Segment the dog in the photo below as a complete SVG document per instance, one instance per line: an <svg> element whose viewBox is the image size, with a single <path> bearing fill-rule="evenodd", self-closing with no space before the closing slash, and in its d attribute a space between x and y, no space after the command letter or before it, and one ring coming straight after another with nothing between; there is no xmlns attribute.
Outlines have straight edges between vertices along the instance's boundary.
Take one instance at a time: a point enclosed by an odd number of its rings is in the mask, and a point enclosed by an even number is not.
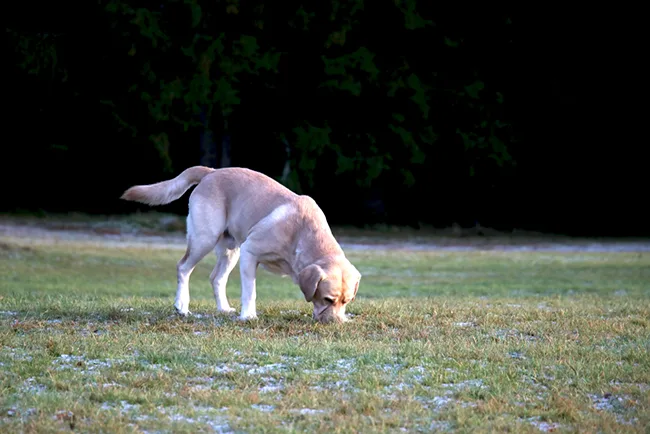
<svg viewBox="0 0 650 434"><path fill-rule="evenodd" d="M196 185L189 198L189 211L187 217L187 250L177 264L177 288L174 306L179 315L190 315L189 306L190 301L189 280L194 267L213 249L218 260L210 276L218 312L233 313L226 296L226 283L238 260L241 277L241 311L239 317L242 321L256 319L256 277L258 265L275 274L289 276L300 288L306 301L313 303L313 319L321 323L346 322L345 308L356 298L362 276L355 266L349 261L333 235L323 212L311 197L297 194L266 175L250 169L234 167L215 169L203 166L194 166L185 170L175 178L149 185L136 185L126 190L120 198L153 206L167 204L180 198L187 190Z"/></svg>

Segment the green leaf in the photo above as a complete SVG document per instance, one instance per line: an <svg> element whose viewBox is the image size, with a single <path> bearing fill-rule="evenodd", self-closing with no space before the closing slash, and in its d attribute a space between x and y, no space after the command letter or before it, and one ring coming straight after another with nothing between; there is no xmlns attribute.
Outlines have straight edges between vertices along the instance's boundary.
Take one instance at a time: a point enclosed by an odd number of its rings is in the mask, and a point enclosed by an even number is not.
<svg viewBox="0 0 650 434"><path fill-rule="evenodd" d="M201 20L202 12L201 6L198 4L196 0L185 0L185 4L190 4L192 22L191 26L194 27L192 28L197 27Z"/></svg>
<svg viewBox="0 0 650 434"><path fill-rule="evenodd" d="M399 78L393 81L389 81L388 83L388 87L387 96L390 97L394 97L399 89L405 88L406 87L404 82L402 78L400 76Z"/></svg>
<svg viewBox="0 0 650 434"><path fill-rule="evenodd" d="M418 106L422 112L423 118L427 119L429 113L430 107L427 102L429 98L428 98L426 94L425 87L418 77L414 74L410 74L407 78L406 84L412 89L414 90L414 94L411 96L411 100L415 102Z"/></svg>
<svg viewBox="0 0 650 434"><path fill-rule="evenodd" d="M410 160L411 164L422 164L425 162L426 158L426 153L422 152L420 148L416 146L416 147L412 149L412 154Z"/></svg>
<svg viewBox="0 0 650 434"><path fill-rule="evenodd" d="M337 162L337 169L336 173L338 174L354 170L355 166L355 160L342 154L343 153L338 153Z"/></svg>
<svg viewBox="0 0 650 434"><path fill-rule="evenodd" d="M427 126L427 127L423 129L420 133L420 140L424 143L428 144L429 145L433 144L437 138L437 136L433 131L433 127L431 126Z"/></svg>
<svg viewBox="0 0 650 434"><path fill-rule="evenodd" d="M188 47L189 48L183 47L181 47L181 52L185 55L192 58L194 60L196 60L196 55L194 49L195 51L195 45L193 44Z"/></svg>
<svg viewBox="0 0 650 434"><path fill-rule="evenodd" d="M351 76L349 78L345 80L340 83L339 88L342 90L348 91L354 95L359 96L361 92L361 83L358 81L354 81Z"/></svg>
<svg viewBox="0 0 650 434"><path fill-rule="evenodd" d="M336 58L330 59L323 55L321 57L325 65L325 74L330 75L344 75L346 72L345 66L346 58L345 56L338 57Z"/></svg>
<svg viewBox="0 0 650 434"><path fill-rule="evenodd" d="M400 7L404 15L405 25L406 29L413 30L418 29L433 25L433 21L423 19L416 10L416 0L404 0L403 3L405 3L407 7ZM403 2L399 2L400 5Z"/></svg>
<svg viewBox="0 0 650 434"><path fill-rule="evenodd" d="M392 117L399 122L402 122L406 119L405 118L402 114L396 113L392 113Z"/></svg>
<svg viewBox="0 0 650 434"><path fill-rule="evenodd" d="M302 24L302 29L304 30L308 30L309 28L309 24L311 20L315 15L315 13L306 11L302 5L296 12L296 15L299 19L299 23L301 20Z"/></svg>
<svg viewBox="0 0 650 434"><path fill-rule="evenodd" d="M404 179L404 183L408 186L413 186L416 182L415 178L413 174L410 170L406 169L401 169L401 174L403 175Z"/></svg>
<svg viewBox="0 0 650 434"><path fill-rule="evenodd" d="M349 56L354 60L355 66L358 64L360 69L364 72L368 73L370 77L370 81L374 81L377 80L380 71L375 64L374 61L375 54L373 53L365 47L361 47Z"/></svg>
<svg viewBox="0 0 650 434"><path fill-rule="evenodd" d="M479 93L483 88L484 90L484 83L480 80L478 80L473 83L469 85L464 87L467 93L471 98L478 99L479 97Z"/></svg>
<svg viewBox="0 0 650 434"><path fill-rule="evenodd" d="M263 56L257 60L255 65L255 69L259 69L263 68L269 71L277 72L278 67L281 55L281 52L276 52L268 51L263 54Z"/></svg>
<svg viewBox="0 0 650 434"><path fill-rule="evenodd" d="M237 96L238 92L226 78L222 76L220 79L215 82L216 86L216 90L213 94L212 101L218 104L225 110L229 113L232 111L231 106L239 104L241 102L239 97Z"/></svg>
<svg viewBox="0 0 650 434"><path fill-rule="evenodd" d="M455 48L459 46L459 42L455 41L452 40L445 36L444 41L447 46Z"/></svg>
<svg viewBox="0 0 650 434"><path fill-rule="evenodd" d="M257 52L259 48L256 38L254 36L246 35L241 35L239 42L239 46L241 47L242 53L245 57L253 57Z"/></svg>

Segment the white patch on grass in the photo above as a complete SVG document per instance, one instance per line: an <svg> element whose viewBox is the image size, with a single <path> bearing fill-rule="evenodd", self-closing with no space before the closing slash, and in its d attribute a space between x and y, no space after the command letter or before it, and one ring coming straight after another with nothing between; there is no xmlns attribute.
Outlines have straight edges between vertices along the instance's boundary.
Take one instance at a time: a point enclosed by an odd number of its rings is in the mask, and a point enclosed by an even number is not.
<svg viewBox="0 0 650 434"><path fill-rule="evenodd" d="M634 401L629 395L623 395L617 396L610 394L601 395L591 394L586 395L592 400L592 407L597 410L613 413L618 423L629 425L635 424L638 420L636 417L631 417L627 414L632 408L628 405Z"/></svg>
<svg viewBox="0 0 650 434"><path fill-rule="evenodd" d="M307 369L303 370L304 373L311 375L323 375L328 374L334 372L345 372L346 374L352 372L356 369L356 360L352 359L340 359L332 364L328 364L327 366L316 369L309 370Z"/></svg>
<svg viewBox="0 0 650 434"><path fill-rule="evenodd" d="M380 365L380 369L387 373L395 375L401 368L402 366L399 364L385 364L381 366Z"/></svg>
<svg viewBox="0 0 650 434"><path fill-rule="evenodd" d="M485 389L488 387L483 384L483 380L479 379L471 379L473 380L468 380L457 383L442 383L442 387L456 391L473 388Z"/></svg>
<svg viewBox="0 0 650 434"><path fill-rule="evenodd" d="M17 316L18 314L18 312L12 311L0 311L0 315L7 316Z"/></svg>
<svg viewBox="0 0 650 434"><path fill-rule="evenodd" d="M24 422L30 417L36 414L39 411L35 408L28 408L24 410L21 410L16 407L11 407L6 410L6 416L4 417L11 418L15 418L19 417ZM4 419L3 417L0 421Z"/></svg>
<svg viewBox="0 0 650 434"><path fill-rule="evenodd" d="M353 371L355 368L356 361L353 359L341 359L337 361L336 360L335 365L336 369L345 370L343 371L349 372Z"/></svg>
<svg viewBox="0 0 650 434"><path fill-rule="evenodd" d="M592 405L594 409L601 411L615 411L617 404L624 402L622 397L609 396L605 395L602 396L594 394L588 394L588 396L592 401Z"/></svg>
<svg viewBox="0 0 650 434"><path fill-rule="evenodd" d="M316 391L330 391L349 392L358 393L359 390L351 386L348 380L338 380L336 381L329 381L323 382L319 385L311 386L310 389Z"/></svg>
<svg viewBox="0 0 650 434"><path fill-rule="evenodd" d="M455 401L454 399L448 396L435 396L431 398L418 396L414 399L419 402L420 402L423 408L438 411Z"/></svg>
<svg viewBox="0 0 650 434"><path fill-rule="evenodd" d="M255 405L254 403L251 407L256 410L263 412L271 412L276 408L272 405L256 404Z"/></svg>
<svg viewBox="0 0 650 434"><path fill-rule="evenodd" d="M562 427L562 425L555 422L551 422L541 421L539 416L526 419L527 422L539 430L544 432L548 432L555 431Z"/></svg>
<svg viewBox="0 0 650 434"><path fill-rule="evenodd" d="M168 418L170 422L180 422L190 424L194 424L199 423L208 425L213 430L218 433L232 433L227 420L221 413L228 408L216 409L209 407L192 405L184 408L172 407L157 407L158 415L136 414L140 411L141 406L137 404L131 404L127 401L123 400L118 403L110 403L106 402L102 404L101 409L107 411L117 411L123 414L128 413L131 418L138 421L156 420L160 420L160 415L164 415Z"/></svg>
<svg viewBox="0 0 650 434"><path fill-rule="evenodd" d="M431 432L448 431L452 429L452 425L450 422L446 421L432 421L429 427L429 431Z"/></svg>
<svg viewBox="0 0 650 434"><path fill-rule="evenodd" d="M281 363L275 363L273 364L265 365L249 369L248 372L249 375L264 374L286 370L287 366Z"/></svg>
<svg viewBox="0 0 650 434"><path fill-rule="evenodd" d="M15 348L7 346L0 346L0 356L4 356L3 352L8 354L5 356L13 361L32 361L33 357L27 353L24 349L20 348Z"/></svg>
<svg viewBox="0 0 650 434"><path fill-rule="evenodd" d="M120 359L114 360L86 359L85 356L62 354L51 363L57 367L55 369L59 371L68 369L79 372L83 374L98 374L98 371L103 368L112 368L114 363L121 363L125 360Z"/></svg>
<svg viewBox="0 0 650 434"><path fill-rule="evenodd" d="M306 408L303 408L299 409L293 409L288 411L292 412L297 413L304 415L309 415L325 413L326 411L327 410L317 409Z"/></svg>
<svg viewBox="0 0 650 434"><path fill-rule="evenodd" d="M286 315L301 315L301 312L297 310L284 310L279 312L281 313L279 314Z"/></svg>
<svg viewBox="0 0 650 434"><path fill-rule="evenodd" d="M22 386L19 390L23 393L34 394L39 394L47 390L46 386L38 383L36 379L31 377L24 381Z"/></svg>
<svg viewBox="0 0 650 434"><path fill-rule="evenodd" d="M509 358L524 360L528 358L520 352L513 351L513 352L508 353Z"/></svg>
<svg viewBox="0 0 650 434"><path fill-rule="evenodd" d="M643 383L624 383L617 381L610 381L609 385L613 386L622 387L634 387L638 388L641 392L646 392L650 389L650 385Z"/></svg>
<svg viewBox="0 0 650 434"><path fill-rule="evenodd" d="M494 332L493 336L503 340L508 339L519 339L524 340L529 342L536 341L539 337L535 336L521 332L515 329L499 329Z"/></svg>
<svg viewBox="0 0 650 434"><path fill-rule="evenodd" d="M159 364L151 363L147 361L141 361L142 365L148 369L155 370L160 370L164 371L169 372L173 371L173 369L165 365Z"/></svg>
<svg viewBox="0 0 650 434"><path fill-rule="evenodd" d="M265 384L259 388L259 393L271 393L279 391L284 388L283 384L275 379L270 377L262 377L261 379Z"/></svg>
<svg viewBox="0 0 650 434"><path fill-rule="evenodd" d="M117 410L121 413L132 413L137 411L141 408L139 404L132 404L125 400L121 400L119 403L113 403L105 402L101 405L100 409L108 411L113 410Z"/></svg>
<svg viewBox="0 0 650 434"><path fill-rule="evenodd" d="M407 384L407 383L402 382L393 386L393 388L399 391L403 391L409 389L411 389L413 386L411 384Z"/></svg>
<svg viewBox="0 0 650 434"><path fill-rule="evenodd" d="M52 417L53 420L69 420L74 417L74 413L72 411L68 410L60 410L55 413Z"/></svg>
<svg viewBox="0 0 650 434"><path fill-rule="evenodd" d="M460 327L472 327L477 325L473 322L457 322L452 324L455 326Z"/></svg>
<svg viewBox="0 0 650 434"><path fill-rule="evenodd" d="M201 369L205 369L211 372L221 374L236 371L247 371L256 367L255 365L238 363L235 362L228 365L223 363L216 365L211 365L203 363L197 363L196 366Z"/></svg>

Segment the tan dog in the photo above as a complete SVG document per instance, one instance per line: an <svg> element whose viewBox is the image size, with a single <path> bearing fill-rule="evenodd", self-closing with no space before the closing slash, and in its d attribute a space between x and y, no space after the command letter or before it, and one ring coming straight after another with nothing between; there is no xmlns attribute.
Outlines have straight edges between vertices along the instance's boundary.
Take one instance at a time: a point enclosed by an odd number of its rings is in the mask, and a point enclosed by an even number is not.
<svg viewBox="0 0 650 434"><path fill-rule="evenodd" d="M177 266L178 287L174 306L181 315L189 315L189 278L198 262L214 249L218 257L216 265L210 276L218 311L233 312L226 297L226 285L229 275L239 259L241 279L241 320L256 319L256 270L259 265L276 274L289 275L302 291L306 301L313 302L313 318L321 322L345 321L345 308L357 295L361 274L349 261L333 235L322 211L311 197L296 194L266 175L245 168L231 168L215 169L199 166L186 169L174 179L149 185L131 187L122 195L122 199L153 205L167 204L181 197L191 186L198 184L190 196L187 223L187 251Z"/></svg>

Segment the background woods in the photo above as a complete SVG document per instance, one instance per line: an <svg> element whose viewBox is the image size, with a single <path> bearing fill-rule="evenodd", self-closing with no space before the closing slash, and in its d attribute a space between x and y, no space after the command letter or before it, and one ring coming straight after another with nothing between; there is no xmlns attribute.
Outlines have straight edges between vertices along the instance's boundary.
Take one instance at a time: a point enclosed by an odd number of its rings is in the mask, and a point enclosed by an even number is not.
<svg viewBox="0 0 650 434"><path fill-rule="evenodd" d="M297 2L165 0L155 1L101 0L91 5L15 6L7 23L5 59L9 76L6 105L4 157L5 197L3 211L78 211L96 213L129 213L140 206L117 200L126 186L164 180L195 164L250 167L270 175L296 191L314 196L334 224L459 225L470 227L478 224L503 230L517 228L585 235L626 235L648 233L640 212L637 189L642 188L641 170L619 165L620 157L600 150L595 140L607 140L592 113L599 111L583 90L592 77L583 63L588 52L577 15L554 16L523 14L513 7L452 11L432 8L428 1L347 1ZM164 208L182 214L187 204L181 200Z"/></svg>

